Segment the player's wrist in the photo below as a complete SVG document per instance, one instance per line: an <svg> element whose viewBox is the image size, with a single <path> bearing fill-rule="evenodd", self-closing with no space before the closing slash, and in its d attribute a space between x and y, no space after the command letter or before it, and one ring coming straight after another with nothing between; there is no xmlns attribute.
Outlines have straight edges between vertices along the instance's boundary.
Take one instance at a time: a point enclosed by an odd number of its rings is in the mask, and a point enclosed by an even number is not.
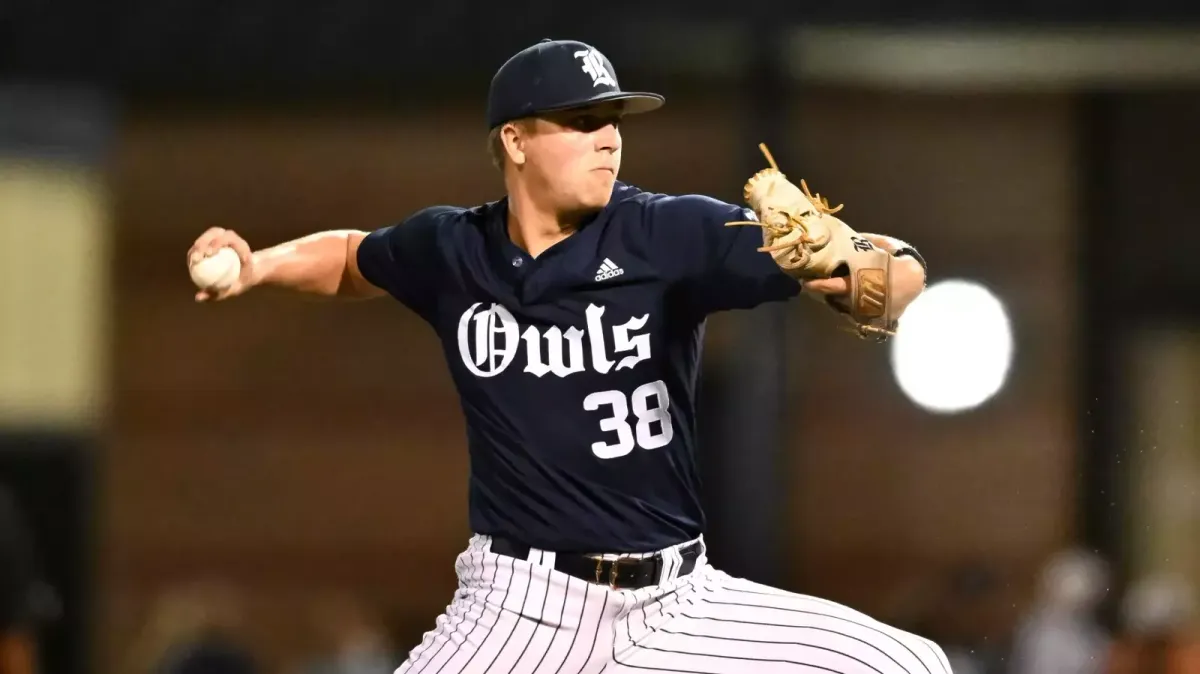
<svg viewBox="0 0 1200 674"><path fill-rule="evenodd" d="M928 275L928 269L926 261L920 254L915 247L906 244L893 252L893 257L911 257L920 265L925 275Z"/></svg>
<svg viewBox="0 0 1200 674"><path fill-rule="evenodd" d="M269 254L271 249L265 249L251 253L250 268L244 280L245 286L250 287L271 283L277 278L278 258Z"/></svg>
<svg viewBox="0 0 1200 674"><path fill-rule="evenodd" d="M914 246L902 240L886 235L870 233L872 234L862 234L875 245L890 253L894 258L909 257L913 258L920 266L927 276L928 270L927 263L923 257Z"/></svg>

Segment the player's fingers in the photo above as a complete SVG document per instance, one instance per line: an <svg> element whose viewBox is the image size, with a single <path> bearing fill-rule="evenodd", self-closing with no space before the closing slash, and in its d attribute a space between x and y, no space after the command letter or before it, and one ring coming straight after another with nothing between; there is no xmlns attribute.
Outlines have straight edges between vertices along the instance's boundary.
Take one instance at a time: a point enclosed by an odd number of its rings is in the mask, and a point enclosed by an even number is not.
<svg viewBox="0 0 1200 674"><path fill-rule="evenodd" d="M205 257L208 243L199 241L188 250L187 261L189 266L193 265Z"/></svg>
<svg viewBox="0 0 1200 674"><path fill-rule="evenodd" d="M204 291L206 296L204 302L213 303L224 301L235 294L228 289L221 290L215 289L208 289Z"/></svg>
<svg viewBox="0 0 1200 674"><path fill-rule="evenodd" d="M211 299L211 294L206 290L201 290L196 293L195 298L195 302L205 302Z"/></svg>
<svg viewBox="0 0 1200 674"><path fill-rule="evenodd" d="M252 252L248 243L241 237L230 231L227 237L223 238L224 243L222 247L230 247L237 253L243 269L246 269L250 265Z"/></svg>
<svg viewBox="0 0 1200 674"><path fill-rule="evenodd" d="M243 294L249 286L239 278L233 282L230 286L216 291L215 298L218 302L224 300Z"/></svg>
<svg viewBox="0 0 1200 674"><path fill-rule="evenodd" d="M823 295L838 295L848 293L850 289L848 279L841 277L835 278L809 280L804 283L804 289L808 292Z"/></svg>
<svg viewBox="0 0 1200 674"><path fill-rule="evenodd" d="M244 241L234 232L230 230L223 230L220 234L209 241L206 251L206 255L212 255L221 249L226 247L235 248L241 242L244 246Z"/></svg>
<svg viewBox="0 0 1200 674"><path fill-rule="evenodd" d="M225 234L227 230L217 227L212 227L207 230L197 238L188 253L188 258L189 264L204 256L210 254L214 249L212 247L213 242Z"/></svg>

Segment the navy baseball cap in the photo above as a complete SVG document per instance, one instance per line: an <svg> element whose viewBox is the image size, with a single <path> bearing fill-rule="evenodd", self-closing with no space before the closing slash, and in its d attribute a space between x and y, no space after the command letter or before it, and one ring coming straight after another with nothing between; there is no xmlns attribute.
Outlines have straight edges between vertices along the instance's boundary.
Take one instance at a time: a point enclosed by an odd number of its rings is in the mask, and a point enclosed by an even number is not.
<svg viewBox="0 0 1200 674"><path fill-rule="evenodd" d="M573 109L611 101L623 101L625 114L645 113L661 107L665 101L664 97L655 93L621 91L611 62L593 46L578 41L545 39L517 53L504 63L492 79L487 103L487 119L489 130L511 121L544 113Z"/></svg>

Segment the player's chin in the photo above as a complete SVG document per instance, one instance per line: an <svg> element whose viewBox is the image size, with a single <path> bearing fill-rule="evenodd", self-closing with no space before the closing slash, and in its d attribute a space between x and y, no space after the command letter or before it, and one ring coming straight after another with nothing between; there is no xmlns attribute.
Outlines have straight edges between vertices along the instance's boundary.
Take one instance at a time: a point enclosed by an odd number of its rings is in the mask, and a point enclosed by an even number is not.
<svg viewBox="0 0 1200 674"><path fill-rule="evenodd" d="M584 206L594 208L604 208L610 200L615 180L615 173L609 171L599 170L593 173L593 178L582 192L581 201Z"/></svg>
<svg viewBox="0 0 1200 674"><path fill-rule="evenodd" d="M579 210L586 212L603 210L608 204L610 200L611 194L607 192L602 195L597 194L581 200Z"/></svg>

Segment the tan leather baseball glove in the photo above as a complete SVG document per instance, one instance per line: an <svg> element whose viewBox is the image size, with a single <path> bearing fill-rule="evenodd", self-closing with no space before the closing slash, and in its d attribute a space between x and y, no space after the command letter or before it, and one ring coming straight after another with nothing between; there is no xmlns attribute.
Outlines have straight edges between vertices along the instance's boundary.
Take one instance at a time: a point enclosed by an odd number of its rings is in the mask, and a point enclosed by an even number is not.
<svg viewBox="0 0 1200 674"><path fill-rule="evenodd" d="M892 276L892 255L856 232L834 214L841 210L841 205L833 208L819 195L812 194L802 179L797 187L781 172L764 144L759 145L770 166L750 178L744 188L744 198L759 220L729 222L728 226L751 225L762 227L764 245L757 250L769 253L782 270L801 282L812 279L846 277L850 290L846 297L817 298L848 319L861 337L882 341L895 334L897 319L891 296Z"/></svg>

